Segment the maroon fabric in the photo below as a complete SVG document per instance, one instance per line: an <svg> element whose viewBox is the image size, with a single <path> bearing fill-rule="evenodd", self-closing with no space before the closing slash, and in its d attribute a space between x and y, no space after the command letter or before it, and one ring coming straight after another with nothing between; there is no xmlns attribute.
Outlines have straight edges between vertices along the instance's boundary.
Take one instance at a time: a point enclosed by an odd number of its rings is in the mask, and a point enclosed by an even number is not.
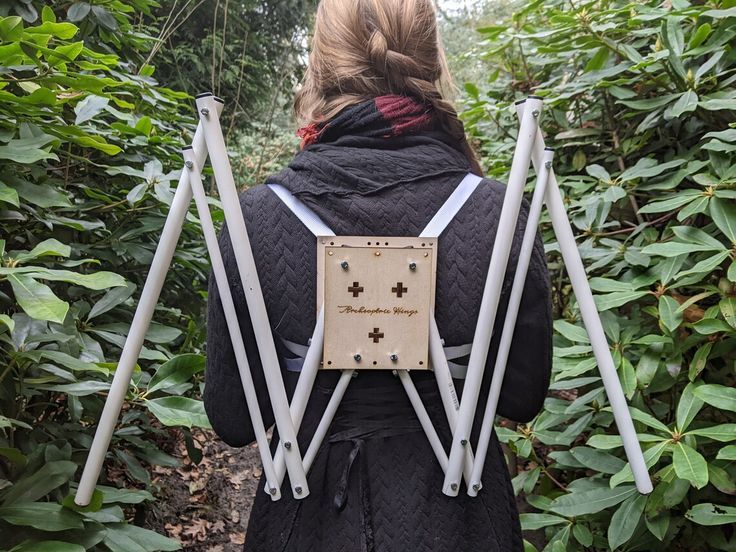
<svg viewBox="0 0 736 552"><path fill-rule="evenodd" d="M296 133L302 139L301 144L302 149L314 144L331 141L340 136L348 134L359 134L365 136L388 138L434 129L435 120L433 107L409 96L393 95L384 95L344 109L335 117L324 123L313 123L300 128Z"/></svg>

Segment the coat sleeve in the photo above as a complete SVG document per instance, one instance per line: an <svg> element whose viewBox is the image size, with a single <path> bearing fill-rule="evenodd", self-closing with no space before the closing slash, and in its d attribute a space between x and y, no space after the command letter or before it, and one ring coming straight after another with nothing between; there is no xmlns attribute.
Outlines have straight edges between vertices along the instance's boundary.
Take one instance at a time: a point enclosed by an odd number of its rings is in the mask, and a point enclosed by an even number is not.
<svg viewBox="0 0 736 552"><path fill-rule="evenodd" d="M514 421L527 423L541 411L549 387L552 365L552 325L550 281L541 236L537 233L517 318L497 411L499 415ZM494 327L494 332L483 381L483 404L487 397L508 306L509 297L529 205L524 201L516 234L515 244L507 273Z"/></svg>
<svg viewBox="0 0 736 552"><path fill-rule="evenodd" d="M207 306L207 356L203 397L205 410L215 433L230 446L241 447L253 442L255 438L252 421L248 410L228 328L222 306L222 300L216 284L214 274L210 273ZM241 282L227 229L223 227L219 242L246 352L264 423L267 428L274 423L261 363Z"/></svg>

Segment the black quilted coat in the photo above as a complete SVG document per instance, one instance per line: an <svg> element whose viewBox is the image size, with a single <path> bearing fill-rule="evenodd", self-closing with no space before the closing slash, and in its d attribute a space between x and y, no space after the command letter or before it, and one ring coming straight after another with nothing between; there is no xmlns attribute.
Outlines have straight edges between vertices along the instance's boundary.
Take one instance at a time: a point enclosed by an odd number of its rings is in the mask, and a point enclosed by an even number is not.
<svg viewBox="0 0 736 552"><path fill-rule="evenodd" d="M252 552L467 552L519 551L523 549L518 513L504 457L494 432L482 479L484 487L477 498L468 497L463 486L457 498L442 495L443 474L398 380L389 372L361 373L351 384L308 477L310 496L295 501L286 480L282 500L273 503L260 484L246 534L245 550ZM373 137L356 123L299 152L287 168L268 180L285 186L315 211L339 235L417 236L469 170L469 164L447 135L431 129L392 137ZM290 356L278 338L306 344L315 323L316 240L266 186L256 186L240 197L279 355ZM471 343L505 188L498 182L484 180L439 240L436 309L438 327L447 346ZM501 416L524 423L539 412L548 388L551 365L551 324L549 279L539 238L532 257L498 411ZM235 447L250 444L254 439L218 293L210 278L205 406L215 432L227 443ZM272 424L261 366L227 231L223 231L220 240L266 424ZM526 214L521 215L496 326L471 443L475 446ZM298 441L303 454L337 380L337 374L327 371L319 374ZM449 449L450 435L435 382L430 373L412 375L443 441ZM297 374L282 369L289 394L293 392Z"/></svg>

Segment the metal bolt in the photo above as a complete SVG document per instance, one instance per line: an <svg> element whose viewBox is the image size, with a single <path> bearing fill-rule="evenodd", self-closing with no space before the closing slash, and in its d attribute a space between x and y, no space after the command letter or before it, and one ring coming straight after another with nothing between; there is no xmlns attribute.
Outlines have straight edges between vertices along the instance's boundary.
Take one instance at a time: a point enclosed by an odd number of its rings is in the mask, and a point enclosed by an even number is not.
<svg viewBox="0 0 736 552"><path fill-rule="evenodd" d="M193 162L189 160L188 160L186 161L185 162L185 166L189 169L193 168Z"/></svg>
<svg viewBox="0 0 736 552"><path fill-rule="evenodd" d="M476 492L477 492L481 489L481 485L478 483L476 483L472 485L473 490Z"/></svg>
<svg viewBox="0 0 736 552"><path fill-rule="evenodd" d="M546 169L550 169L552 167L552 163L551 161L547 161L546 163L545 161L545 167Z"/></svg>
<svg viewBox="0 0 736 552"><path fill-rule="evenodd" d="M462 439L461 441L461 445L464 446L466 446L468 442L467 439Z"/></svg>
<svg viewBox="0 0 736 552"><path fill-rule="evenodd" d="M284 448L288 449L287 450L291 448L292 445L290 441L286 441L285 443L284 441Z"/></svg>
<svg viewBox="0 0 736 552"><path fill-rule="evenodd" d="M208 116L209 114L209 109L205 107L200 110L200 113L204 116Z"/></svg>
<svg viewBox="0 0 736 552"><path fill-rule="evenodd" d="M298 486L294 488L294 490L297 495L301 495L303 491L303 490L301 486Z"/></svg>
<svg viewBox="0 0 736 552"><path fill-rule="evenodd" d="M353 358L356 362L360 362L362 358L362 356L360 354L356 353Z"/></svg>
<svg viewBox="0 0 736 552"><path fill-rule="evenodd" d="M417 267L417 264L415 262L411 262L409 265L410 270L415 271Z"/></svg>
<svg viewBox="0 0 736 552"><path fill-rule="evenodd" d="M452 483L450 486L453 491L457 491L458 487L458 484L456 483Z"/></svg>
<svg viewBox="0 0 736 552"><path fill-rule="evenodd" d="M380 256L381 254L381 252L380 251L376 251L375 254L375 256Z"/></svg>
<svg viewBox="0 0 736 552"><path fill-rule="evenodd" d="M349 266L349 265L348 261L342 261L341 264L342 269L344 270L348 270Z"/></svg>
<svg viewBox="0 0 736 552"><path fill-rule="evenodd" d="M272 495L276 495L277 491L278 490L274 487L270 487L272 488L269 488L269 493Z"/></svg>
<svg viewBox="0 0 736 552"><path fill-rule="evenodd" d="M396 354L391 354L390 356L390 360L393 362L397 362L398 360L398 355Z"/></svg>
<svg viewBox="0 0 736 552"><path fill-rule="evenodd" d="M540 111L538 110L533 110L532 112L532 116L535 118L539 117L540 113Z"/></svg>

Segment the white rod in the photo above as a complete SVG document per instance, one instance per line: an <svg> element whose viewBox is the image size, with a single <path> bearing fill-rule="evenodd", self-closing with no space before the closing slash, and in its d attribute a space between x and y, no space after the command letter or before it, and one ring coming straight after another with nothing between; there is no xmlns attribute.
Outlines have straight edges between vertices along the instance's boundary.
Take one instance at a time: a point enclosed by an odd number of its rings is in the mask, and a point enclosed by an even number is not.
<svg viewBox="0 0 736 552"><path fill-rule="evenodd" d="M612 408L617 427L622 439L626 455L632 470L638 491L643 494L649 494L653 488L620 382L595 302L589 285L588 279L566 211L553 170L549 178L546 199L547 206L563 260L579 305L583 322L589 337L607 395ZM539 131L532 153L532 163L537 170L543 164L544 140L542 135ZM520 119L524 118L529 107L519 104L516 109Z"/></svg>
<svg viewBox="0 0 736 552"><path fill-rule="evenodd" d="M306 476L299 450L295 428L289 412L289 406L265 304L250 243L219 120L215 107L216 103L211 95L197 97L196 101L214 174L222 205L251 319L276 424L281 442L286 450L285 461L294 496L298 499L305 498L309 493Z"/></svg>
<svg viewBox="0 0 736 552"><path fill-rule="evenodd" d="M117 421L128 390L133 371L136 364L169 268L171 264L192 197L189 182L189 175L187 171L182 171L157 248L148 273L114 376L88 455L75 496L75 503L80 506L89 505L106 456ZM203 165L206 155L206 150L203 132L200 123L194 133L193 144L197 166ZM215 102L218 113L222 108L222 103Z"/></svg>
<svg viewBox="0 0 736 552"><path fill-rule="evenodd" d="M309 472L313 463L331 425L337 410L343 398L348 386L354 375L355 370L343 370L316 430L309 445L303 461L306 471Z"/></svg>
<svg viewBox="0 0 736 552"><path fill-rule="evenodd" d="M290 413L294 422L295 428L298 434L321 362L324 337L324 306L322 306L318 315L317 320L307 353L304 360L297 384L290 406ZM286 469L283 446L279 444L274 459L277 480L280 485L283 481ZM309 469L303 461L307 473Z"/></svg>
<svg viewBox="0 0 736 552"><path fill-rule="evenodd" d="M477 323L459 411L458 422L455 429L449 457L449 464L443 486L443 493L449 496L457 496L463 463L465 445L469 444L469 439L475 414L499 302L529 168L531 149L538 132L538 119L541 113L542 100L531 96L527 102L529 108L525 113L520 128L509 179L503 201Z"/></svg>
<svg viewBox="0 0 736 552"><path fill-rule="evenodd" d="M249 365L236 310L229 285L228 277L219 247L217 235L213 224L205 191L202 184L200 171L196 164L195 153L190 149L185 149L183 153L186 168L190 171L190 184L198 212L216 283L221 299L223 309L248 409L254 430L270 495L277 501L280 497L280 483L277 479L276 472L270 453L269 442L259 406L258 399ZM227 404L220 407L226 408Z"/></svg>
<svg viewBox="0 0 736 552"><path fill-rule="evenodd" d="M448 458L432 422L407 370L397 370L396 372L418 417L420 423L427 437L439 463L443 471L446 472L448 465Z"/></svg>
<svg viewBox="0 0 736 552"><path fill-rule="evenodd" d="M454 432L457 421L459 406L459 401L457 393L447 361L436 321L434 316L430 316L429 343L430 356L434 373L451 432ZM463 477L466 485L470 485L472 468L474 461L472 448L468 443L463 470Z"/></svg>
<svg viewBox="0 0 736 552"><path fill-rule="evenodd" d="M548 180L554 154L548 148L544 153L543 161L539 168L533 196L528 216L510 297L492 377L489 392L477 447L477 453L468 490L469 496L476 496L482 487L481 477L493 430L493 426L502 386L527 274L533 250Z"/></svg>

